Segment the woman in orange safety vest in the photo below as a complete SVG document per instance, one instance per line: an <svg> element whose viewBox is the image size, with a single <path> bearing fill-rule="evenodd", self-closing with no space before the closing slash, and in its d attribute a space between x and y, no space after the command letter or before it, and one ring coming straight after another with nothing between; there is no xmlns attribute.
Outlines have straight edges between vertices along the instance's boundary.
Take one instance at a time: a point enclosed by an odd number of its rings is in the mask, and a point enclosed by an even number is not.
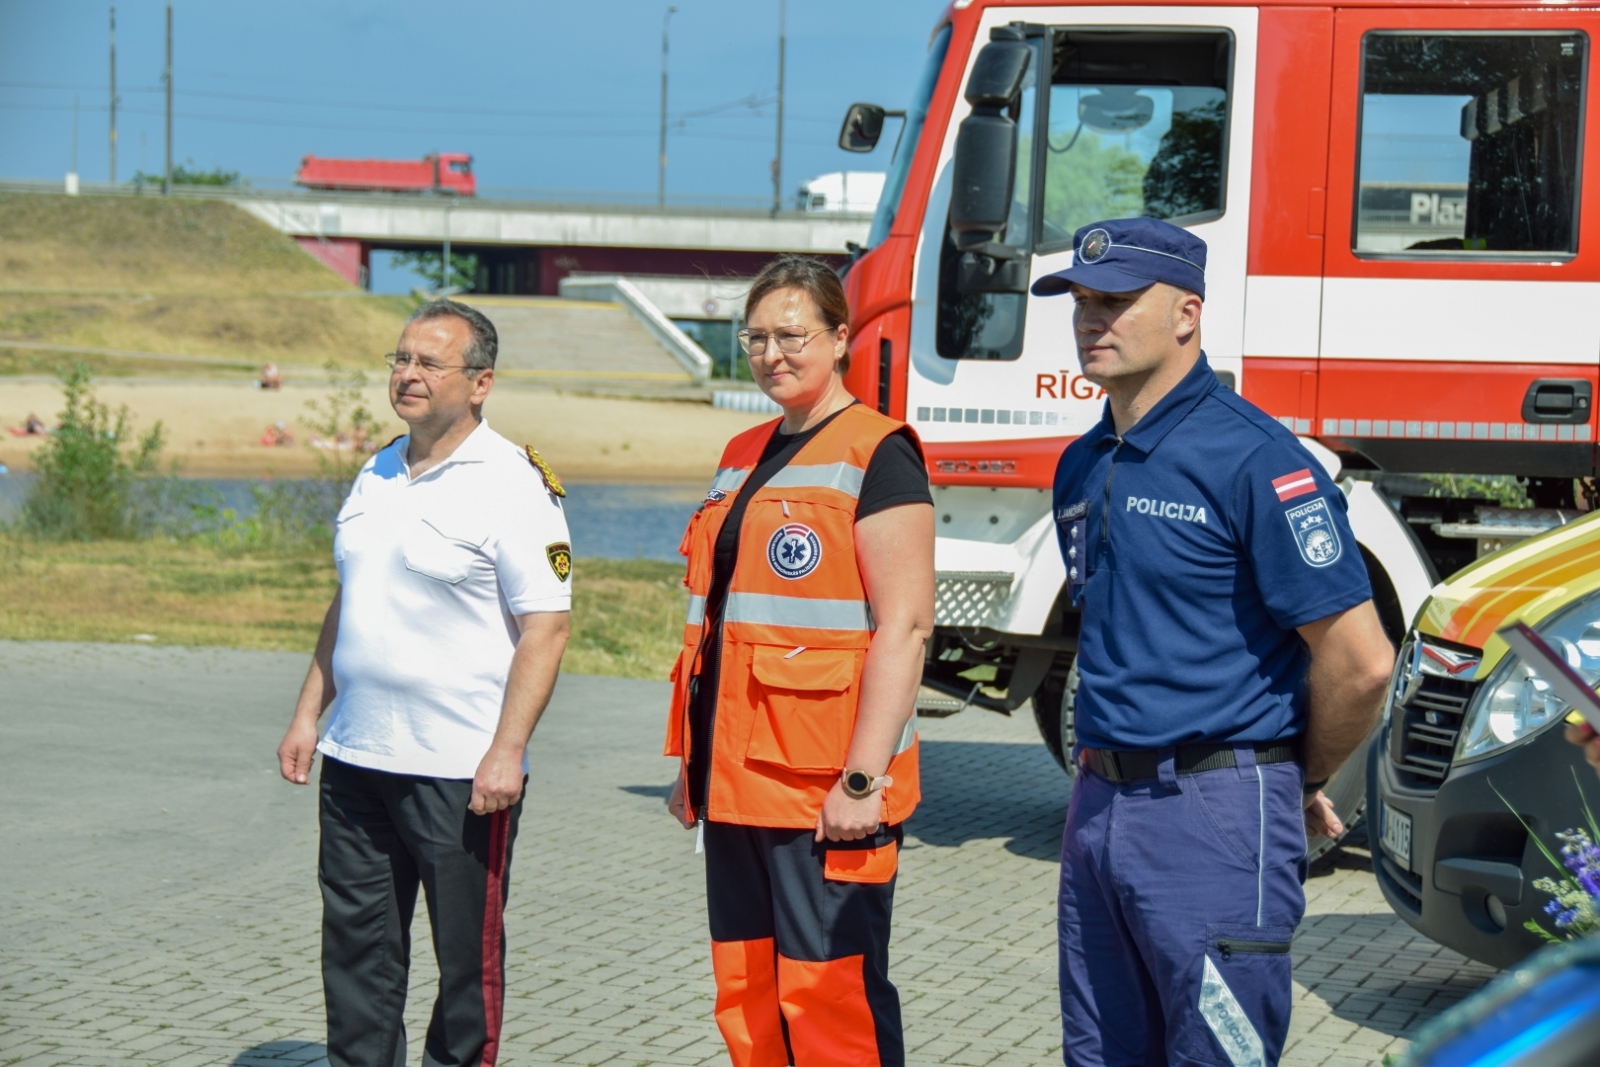
<svg viewBox="0 0 1600 1067"><path fill-rule="evenodd" d="M749 293L741 338L757 385L784 409L783 417L739 434L727 446L711 489L684 536L690 606L673 687L666 751L683 762L669 805L685 826L696 827L705 856L718 1024L736 1067L898 1067L905 1062L898 996L887 975L891 909L902 827L920 797L913 709L934 609L932 500L919 443L910 428L855 401L842 382L848 363L848 309L838 278L827 263L785 255L760 272Z"/></svg>

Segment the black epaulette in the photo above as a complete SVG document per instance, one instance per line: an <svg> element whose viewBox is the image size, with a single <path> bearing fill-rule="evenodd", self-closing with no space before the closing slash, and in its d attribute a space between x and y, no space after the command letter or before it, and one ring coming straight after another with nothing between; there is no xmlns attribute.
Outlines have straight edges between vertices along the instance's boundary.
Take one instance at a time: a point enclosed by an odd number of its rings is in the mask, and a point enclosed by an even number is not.
<svg viewBox="0 0 1600 1067"><path fill-rule="evenodd" d="M564 498L567 494L559 478L548 464L532 446L528 444L525 448L526 457L540 474L549 491L558 497Z"/></svg>

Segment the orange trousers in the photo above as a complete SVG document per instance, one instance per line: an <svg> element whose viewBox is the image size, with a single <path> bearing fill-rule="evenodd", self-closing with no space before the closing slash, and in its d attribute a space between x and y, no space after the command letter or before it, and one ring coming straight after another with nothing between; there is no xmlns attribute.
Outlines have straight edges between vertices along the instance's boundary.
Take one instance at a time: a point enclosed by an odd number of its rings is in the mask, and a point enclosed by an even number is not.
<svg viewBox="0 0 1600 1067"><path fill-rule="evenodd" d="M735 1067L903 1067L905 1060L898 995L887 974L891 914L901 828L884 826L872 837L854 842L813 842L813 830L772 829L707 822L705 829L708 904L717 994L715 1016Z"/></svg>

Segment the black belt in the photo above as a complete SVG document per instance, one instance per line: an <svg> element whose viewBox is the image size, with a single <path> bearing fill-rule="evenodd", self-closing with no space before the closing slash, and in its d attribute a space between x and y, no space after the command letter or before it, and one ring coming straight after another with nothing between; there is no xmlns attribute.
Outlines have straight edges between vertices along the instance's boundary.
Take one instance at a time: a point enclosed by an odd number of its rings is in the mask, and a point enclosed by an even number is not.
<svg viewBox="0 0 1600 1067"><path fill-rule="evenodd" d="M1163 757L1163 751L1143 751L1121 752L1084 747L1079 755L1081 765L1116 785L1157 778L1159 765ZM1246 747L1227 744L1203 743L1176 747L1174 758L1175 771L1179 774L1193 774L1238 766L1235 747ZM1256 764L1268 764L1298 761L1300 745L1295 741L1250 744L1256 755Z"/></svg>

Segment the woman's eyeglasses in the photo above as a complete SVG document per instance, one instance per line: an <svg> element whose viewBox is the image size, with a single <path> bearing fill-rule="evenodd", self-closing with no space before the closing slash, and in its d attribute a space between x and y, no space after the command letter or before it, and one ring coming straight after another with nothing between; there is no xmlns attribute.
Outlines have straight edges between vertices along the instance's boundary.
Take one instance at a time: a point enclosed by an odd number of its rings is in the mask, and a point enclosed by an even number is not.
<svg viewBox="0 0 1600 1067"><path fill-rule="evenodd" d="M770 338L774 339L779 352L785 355L798 355L813 336L821 333L833 331L837 327L825 327L809 331L797 327L777 330L771 333L763 332L753 332L747 329L739 330L736 336L743 351L751 356L760 356L766 353Z"/></svg>

